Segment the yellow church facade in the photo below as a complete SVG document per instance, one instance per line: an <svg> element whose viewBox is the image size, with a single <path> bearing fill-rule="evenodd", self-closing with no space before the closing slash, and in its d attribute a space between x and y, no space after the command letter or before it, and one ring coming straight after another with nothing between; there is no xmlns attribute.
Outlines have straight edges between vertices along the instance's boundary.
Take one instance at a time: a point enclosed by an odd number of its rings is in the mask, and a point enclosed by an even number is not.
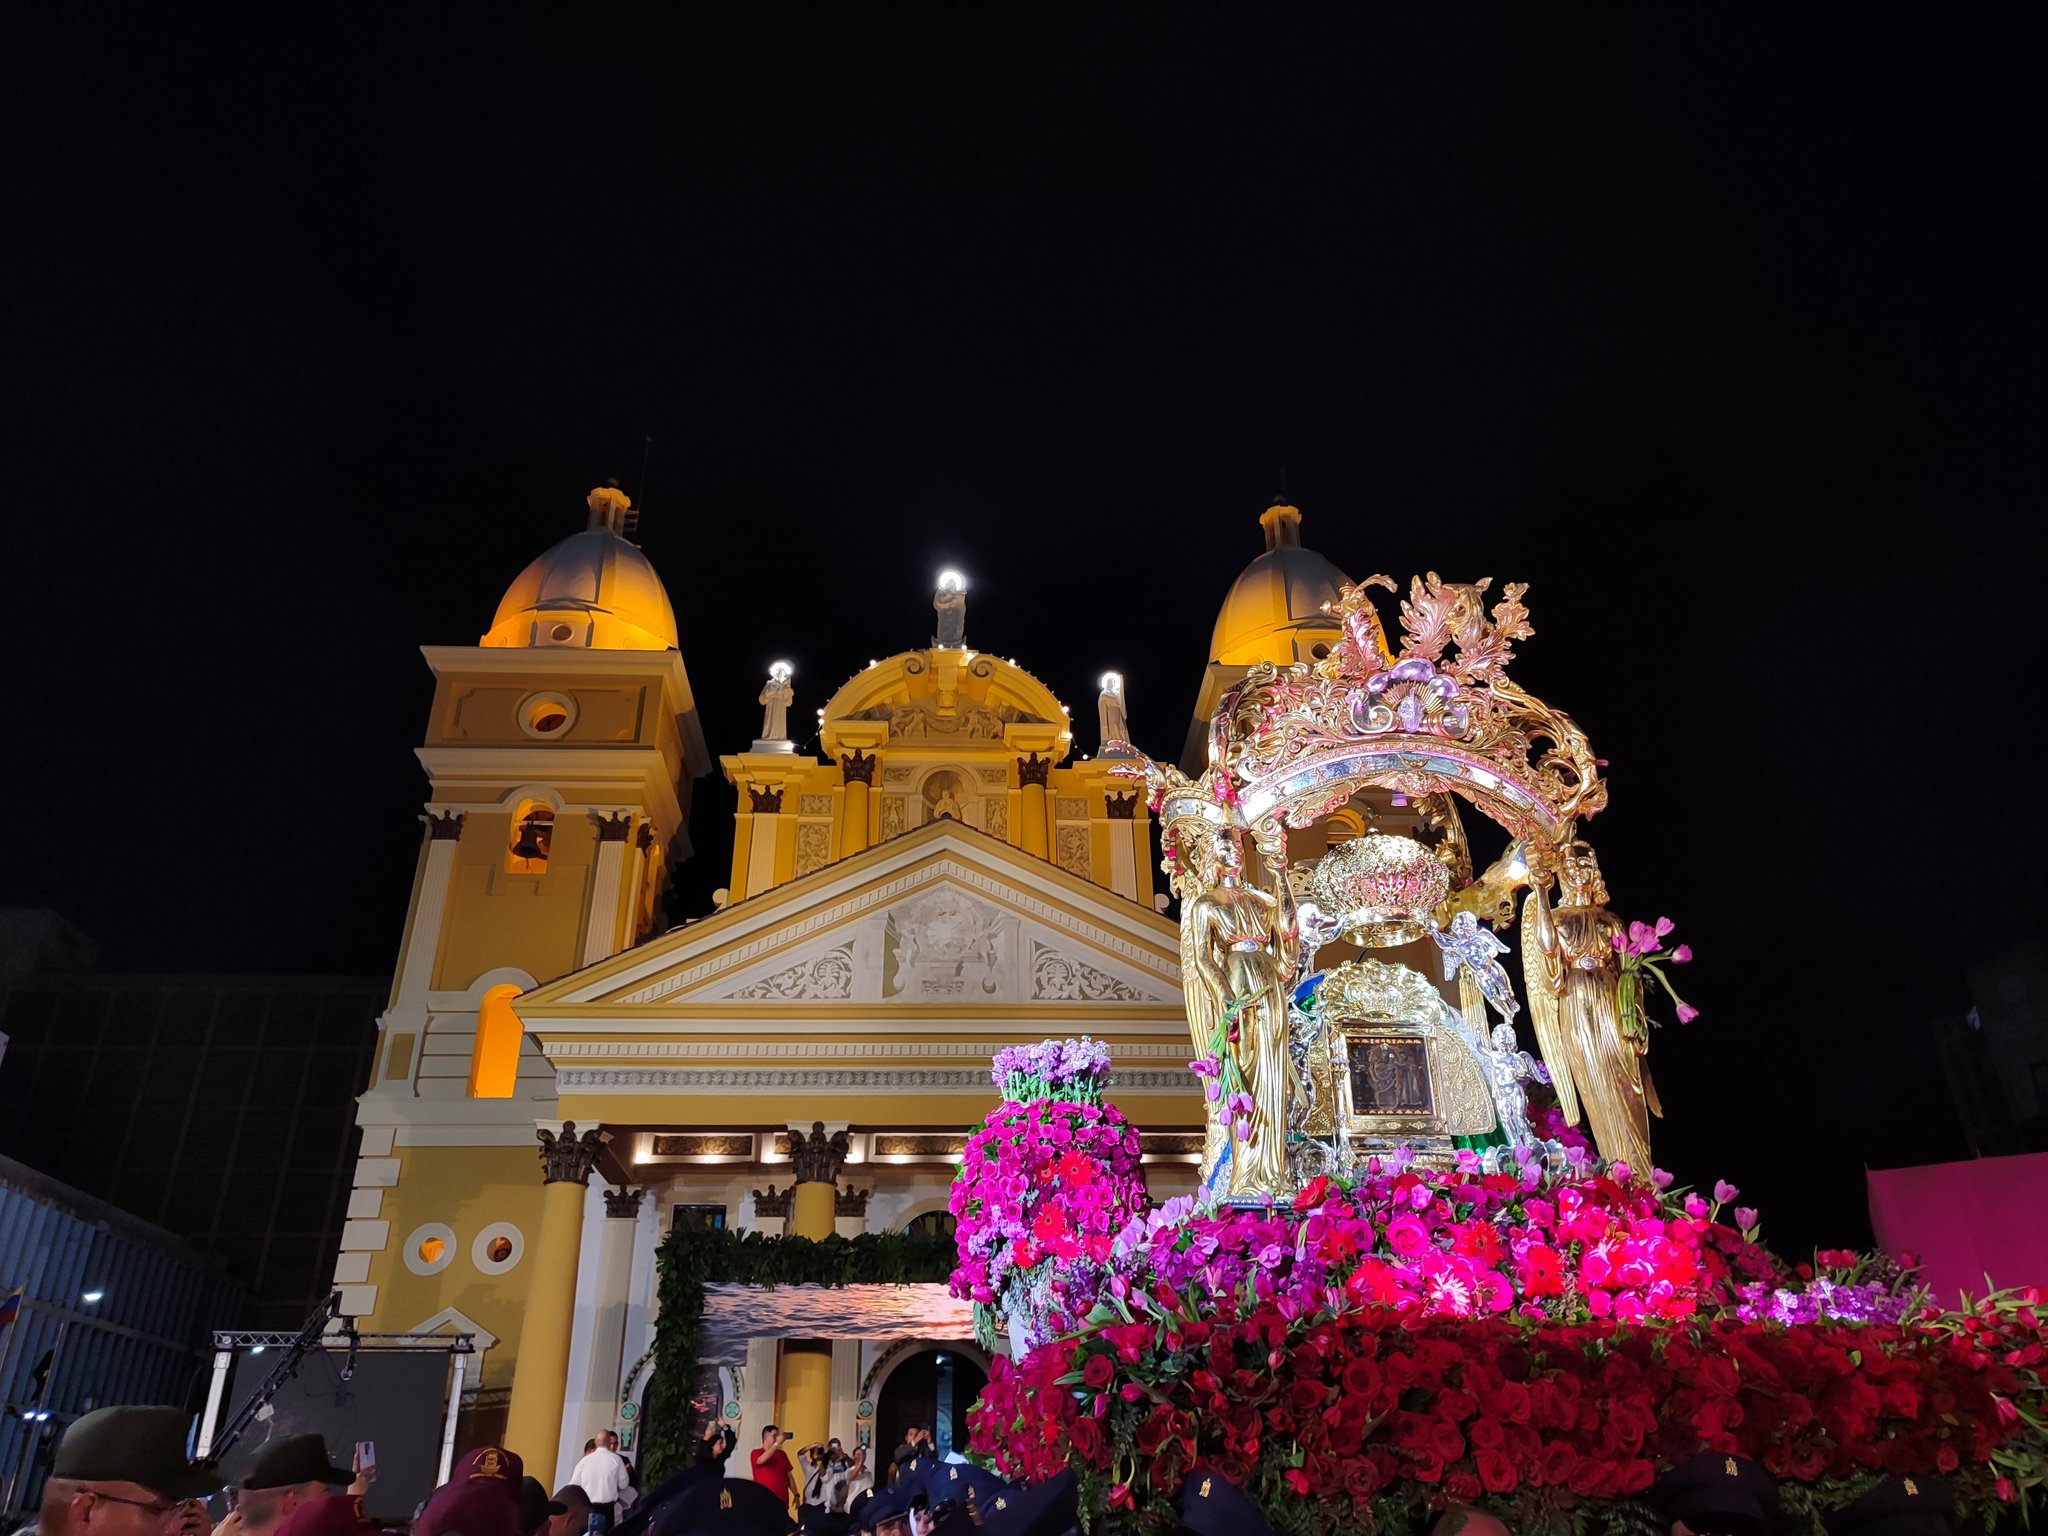
<svg viewBox="0 0 2048 1536"><path fill-rule="evenodd" d="M816 757L791 746L786 679L770 676L761 737L716 762L739 796L729 886L717 910L660 931L664 871L687 852L691 784L712 769L672 611L617 492L597 491L588 525L522 572L477 646L426 648L437 685L419 758L430 782L415 882L371 1081L358 1103L362 1150L335 1274L345 1310L366 1330L471 1332L482 1352L460 1439L506 1443L556 1484L596 1429L631 1430L654 1326L654 1250L679 1221L811 1236L904 1229L942 1214L963 1138L992 1105L989 1060L1003 1045L1087 1033L1111 1047L1118 1103L1144 1133L1148 1183L1159 1200L1192 1187L1202 1122L1180 989L1178 932L1155 898L1152 832L1142 797L1104 755L1126 731L1114 675L1083 722L1018 663L971 647L959 587L941 582L931 642L865 664L803 725ZM771 1420L806 1438L868 1435L890 1376L927 1348L987 1366L972 1343L762 1339L725 1384L745 1444ZM1298 545L1298 514L1285 507L1266 516L1267 551L1230 591L1200 693L1261 656L1287 662L1331 628L1322 608L1343 576Z"/></svg>

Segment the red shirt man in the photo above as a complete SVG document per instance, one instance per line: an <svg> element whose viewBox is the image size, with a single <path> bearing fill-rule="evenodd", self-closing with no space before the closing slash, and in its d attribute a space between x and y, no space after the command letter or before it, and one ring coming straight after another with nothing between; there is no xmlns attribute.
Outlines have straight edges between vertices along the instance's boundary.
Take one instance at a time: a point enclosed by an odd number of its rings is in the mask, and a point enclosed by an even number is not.
<svg viewBox="0 0 2048 1536"><path fill-rule="evenodd" d="M788 1437L772 1424L764 1428L761 1445L749 1453L753 1478L786 1504L789 1500L794 1471L793 1465L781 1446Z"/></svg>

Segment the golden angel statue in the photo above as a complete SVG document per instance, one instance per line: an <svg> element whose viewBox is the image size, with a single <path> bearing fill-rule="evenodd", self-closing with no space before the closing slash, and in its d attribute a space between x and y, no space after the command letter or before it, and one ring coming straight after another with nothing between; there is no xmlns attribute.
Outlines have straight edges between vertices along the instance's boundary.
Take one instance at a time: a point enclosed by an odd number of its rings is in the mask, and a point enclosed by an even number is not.
<svg viewBox="0 0 2048 1536"><path fill-rule="evenodd" d="M1605 906L1609 897L1591 846L1577 841L1566 850L1559 869L1560 904L1552 910L1540 885L1530 891L1524 906L1524 977L1532 1022L1567 1123L1579 1124L1582 1108L1600 1154L1609 1161L1626 1163L1637 1180L1648 1179L1651 1169L1648 1122L1650 1100L1642 1059L1648 1041L1625 1034L1619 1004L1619 960L1612 941L1625 928Z"/></svg>
<svg viewBox="0 0 2048 1536"><path fill-rule="evenodd" d="M1289 1056L1287 992L1293 902L1283 880L1280 895L1243 884L1241 850L1235 838L1218 833L1204 852L1206 887L1188 901L1182 913L1182 948L1191 1034L1198 1055L1208 1055L1219 1035L1254 1107L1245 1134L1235 1134L1229 1102L1210 1104L1203 1177L1211 1177L1228 1134L1231 1159L1230 1195L1242 1198L1276 1197L1287 1192L1287 1141L1293 1069Z"/></svg>

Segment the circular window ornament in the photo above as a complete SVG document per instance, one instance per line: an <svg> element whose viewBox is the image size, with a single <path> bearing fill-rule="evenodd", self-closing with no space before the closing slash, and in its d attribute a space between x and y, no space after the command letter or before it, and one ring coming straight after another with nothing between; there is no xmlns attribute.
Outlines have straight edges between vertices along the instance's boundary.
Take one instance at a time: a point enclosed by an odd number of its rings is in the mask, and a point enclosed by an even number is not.
<svg viewBox="0 0 2048 1536"><path fill-rule="evenodd" d="M424 1277L439 1274L453 1262L457 1249L455 1234L449 1226L439 1223L425 1223L413 1230L405 1239L402 1252L405 1265L411 1273Z"/></svg>
<svg viewBox="0 0 2048 1536"><path fill-rule="evenodd" d="M573 698L557 692L531 694L516 707L519 726L526 734L537 739L549 739L563 735L576 721L577 711Z"/></svg>
<svg viewBox="0 0 2048 1536"><path fill-rule="evenodd" d="M487 1275L501 1275L516 1267L524 1254L524 1237L517 1227L509 1223L499 1222L485 1227L477 1235L472 1244L471 1257L476 1270Z"/></svg>

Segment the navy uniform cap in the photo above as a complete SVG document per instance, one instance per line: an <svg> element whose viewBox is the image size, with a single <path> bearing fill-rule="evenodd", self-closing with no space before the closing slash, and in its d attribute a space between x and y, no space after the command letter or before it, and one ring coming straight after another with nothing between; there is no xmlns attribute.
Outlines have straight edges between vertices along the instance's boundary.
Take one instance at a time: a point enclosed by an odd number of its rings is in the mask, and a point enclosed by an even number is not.
<svg viewBox="0 0 2048 1536"><path fill-rule="evenodd" d="M1889 1476L1847 1506L1828 1515L1824 1523L1830 1536L1949 1536L1954 1529L1955 1499L1949 1484L1938 1478Z"/></svg>
<svg viewBox="0 0 2048 1536"><path fill-rule="evenodd" d="M694 1485L678 1496L672 1509L656 1520L656 1536L785 1536L796 1528L783 1501L753 1480L728 1478Z"/></svg>
<svg viewBox="0 0 2048 1536"><path fill-rule="evenodd" d="M1746 1529L1763 1523L1775 1513L1779 1500L1777 1482L1763 1466L1748 1458L1710 1451L1696 1455L1672 1467L1656 1481L1646 1497L1667 1521L1682 1521L1698 1533Z"/></svg>
<svg viewBox="0 0 2048 1536"><path fill-rule="evenodd" d="M875 1493L864 1505L859 1516L860 1528L864 1531L872 1531L885 1521L906 1519L913 1503L908 1489L900 1487Z"/></svg>
<svg viewBox="0 0 2048 1536"><path fill-rule="evenodd" d="M972 1464L944 1463L930 1470L923 1480L922 1487L935 1520L934 1531L940 1533L975 1530L996 1497L1012 1491L1012 1485L993 1473Z"/></svg>
<svg viewBox="0 0 2048 1536"><path fill-rule="evenodd" d="M1252 1498L1211 1467L1198 1465L1189 1472L1183 1484L1181 1525L1200 1536L1271 1536L1271 1530Z"/></svg>
<svg viewBox="0 0 2048 1536"><path fill-rule="evenodd" d="M1078 1481L1070 1469L1044 1483L1025 1488L1004 1489L982 1504L980 1536L1063 1536L1075 1529L1079 1516Z"/></svg>

